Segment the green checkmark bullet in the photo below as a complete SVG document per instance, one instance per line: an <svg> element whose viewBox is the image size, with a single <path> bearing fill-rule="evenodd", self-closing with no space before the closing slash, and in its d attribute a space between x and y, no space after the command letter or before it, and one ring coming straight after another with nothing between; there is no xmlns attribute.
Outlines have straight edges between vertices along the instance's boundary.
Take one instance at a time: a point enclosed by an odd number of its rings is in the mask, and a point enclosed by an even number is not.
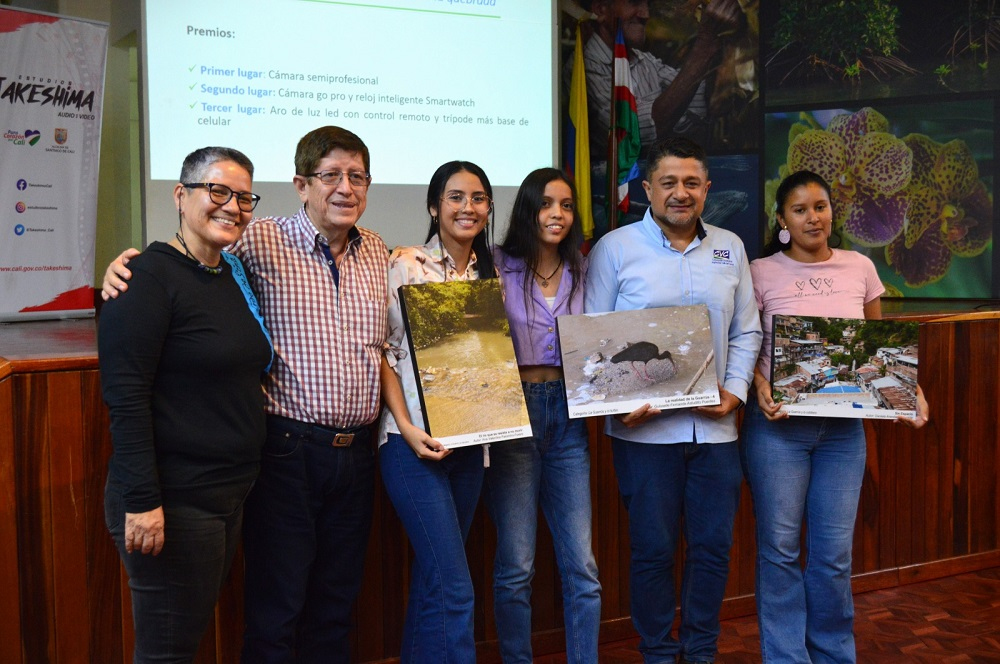
<svg viewBox="0 0 1000 664"><path fill-rule="evenodd" d="M197 84L198 83L194 83L189 86L189 90L194 88Z"/></svg>
<svg viewBox="0 0 1000 664"><path fill-rule="evenodd" d="M189 72L193 71L197 66L198 65L191 65L193 66L189 67Z"/></svg>
<svg viewBox="0 0 1000 664"><path fill-rule="evenodd" d="M196 102L189 104L189 108L193 108L192 109L196 106L197 102Z"/></svg>

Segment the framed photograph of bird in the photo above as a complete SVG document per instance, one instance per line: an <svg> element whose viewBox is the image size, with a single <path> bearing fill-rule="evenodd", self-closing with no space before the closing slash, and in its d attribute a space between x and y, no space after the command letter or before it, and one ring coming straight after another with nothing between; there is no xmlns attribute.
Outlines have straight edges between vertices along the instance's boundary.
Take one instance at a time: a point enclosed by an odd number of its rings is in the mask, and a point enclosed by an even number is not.
<svg viewBox="0 0 1000 664"><path fill-rule="evenodd" d="M720 404L713 343L707 306L694 305L558 317L558 327L570 418L631 412L647 403L658 410Z"/></svg>

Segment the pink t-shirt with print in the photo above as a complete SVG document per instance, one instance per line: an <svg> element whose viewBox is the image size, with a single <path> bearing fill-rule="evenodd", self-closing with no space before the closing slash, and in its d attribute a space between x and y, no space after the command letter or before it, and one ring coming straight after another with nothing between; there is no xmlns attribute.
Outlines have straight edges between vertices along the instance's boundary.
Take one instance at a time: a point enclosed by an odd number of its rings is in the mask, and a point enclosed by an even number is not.
<svg viewBox="0 0 1000 664"><path fill-rule="evenodd" d="M879 297L885 290L874 265L868 257L854 251L834 249L830 259L817 263L804 263L793 260L781 252L751 262L750 267L756 301L762 317L763 342L757 366L764 377L770 376L770 360L772 344L772 317L776 314L849 318L863 318L865 304Z"/></svg>

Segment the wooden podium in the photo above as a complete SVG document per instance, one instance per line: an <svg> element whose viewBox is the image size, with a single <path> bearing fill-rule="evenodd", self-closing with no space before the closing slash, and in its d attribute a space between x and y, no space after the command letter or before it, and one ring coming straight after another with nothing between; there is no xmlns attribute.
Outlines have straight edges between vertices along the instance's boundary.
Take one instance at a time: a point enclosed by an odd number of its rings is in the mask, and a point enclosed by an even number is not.
<svg viewBox="0 0 1000 664"><path fill-rule="evenodd" d="M111 446L107 413L101 397L96 352L96 326L93 320L0 324L0 660L6 664L86 662L117 664L131 661L131 618L126 579L103 521L103 488ZM866 422L868 464L856 528L854 555L855 591L863 591L1000 565L1000 319L987 313L927 323L921 327L921 381L931 406L931 424L916 432L888 421ZM354 649L356 662L374 662L398 658L411 554L403 530L384 492L379 486L362 595L355 612ZM595 552L603 588L602 642L634 637L629 617L627 520L617 490L609 446L598 420L590 421ZM480 663L499 662L493 616L492 571L495 532L481 506L466 548L477 595L476 630ZM542 522L532 602L535 656L563 651L562 601L551 541ZM197 662L237 663L242 629L242 563L238 557ZM724 617L753 613L754 529L749 494L745 491L736 523Z"/></svg>

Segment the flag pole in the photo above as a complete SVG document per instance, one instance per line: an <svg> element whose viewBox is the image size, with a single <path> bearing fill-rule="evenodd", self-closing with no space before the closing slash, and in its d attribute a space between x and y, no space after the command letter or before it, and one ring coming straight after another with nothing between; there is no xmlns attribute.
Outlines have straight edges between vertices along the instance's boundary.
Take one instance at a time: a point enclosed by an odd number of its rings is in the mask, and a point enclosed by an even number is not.
<svg viewBox="0 0 1000 664"><path fill-rule="evenodd" d="M608 230L613 230L617 228L618 216L618 157L617 114L615 92L617 86L614 46L612 46L611 59L611 93L609 117L607 175L607 204ZM616 35L621 28L621 19L617 18L615 24Z"/></svg>
<svg viewBox="0 0 1000 664"><path fill-rule="evenodd" d="M587 91L586 68L583 53L583 36L582 21L577 23L569 101L565 160L567 172L576 184L578 203L576 216L583 232L584 242L581 250L586 254L589 250L589 244L594 234L594 223L592 205L590 138Z"/></svg>

